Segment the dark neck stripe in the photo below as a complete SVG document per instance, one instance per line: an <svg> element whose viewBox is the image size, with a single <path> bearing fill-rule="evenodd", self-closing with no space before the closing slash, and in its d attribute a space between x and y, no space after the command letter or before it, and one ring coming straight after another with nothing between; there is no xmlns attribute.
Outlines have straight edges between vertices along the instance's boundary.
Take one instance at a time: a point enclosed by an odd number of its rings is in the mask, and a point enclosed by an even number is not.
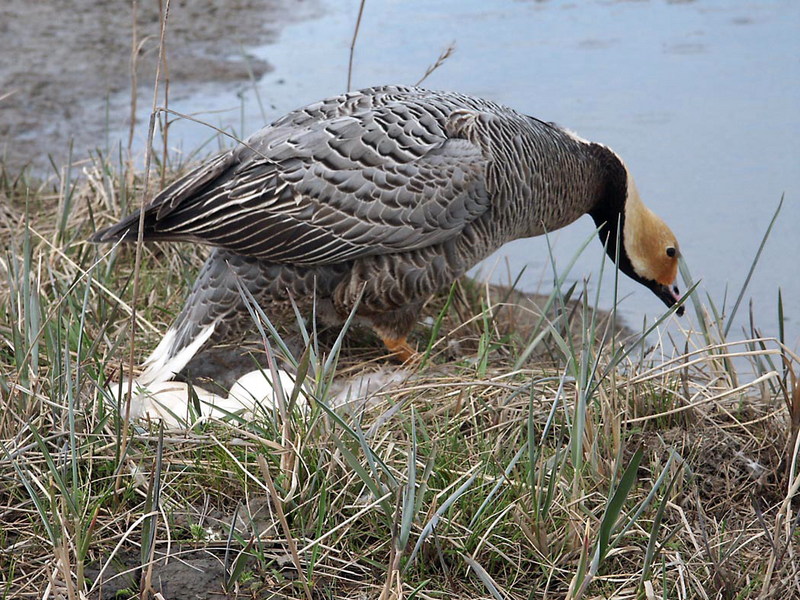
<svg viewBox="0 0 800 600"><path fill-rule="evenodd" d="M639 276L635 271L623 243L619 246L619 259L617 260L617 245L624 240L625 212L625 206L627 195L627 171L617 155L604 146L592 143L590 147L590 151L599 163L605 176L594 206L589 212L597 227L600 240L605 245L607 253L612 260L616 260L618 268L625 274L636 281L648 287L654 283Z"/></svg>

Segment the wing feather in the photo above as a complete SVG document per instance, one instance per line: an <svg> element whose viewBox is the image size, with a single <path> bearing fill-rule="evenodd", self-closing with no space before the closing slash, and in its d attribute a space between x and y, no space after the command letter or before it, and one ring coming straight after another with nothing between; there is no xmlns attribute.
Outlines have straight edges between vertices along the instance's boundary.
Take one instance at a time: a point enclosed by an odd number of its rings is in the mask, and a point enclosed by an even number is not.
<svg viewBox="0 0 800 600"><path fill-rule="evenodd" d="M484 149L472 141L454 136L444 108L389 98L378 106L345 99L338 104L314 105L287 115L232 151L225 153L166 188L146 210L145 239L193 240L225 248L243 255L296 264L330 264L368 255L406 251L440 243L458 234L466 225L488 209L490 202L485 183L488 160Z"/></svg>

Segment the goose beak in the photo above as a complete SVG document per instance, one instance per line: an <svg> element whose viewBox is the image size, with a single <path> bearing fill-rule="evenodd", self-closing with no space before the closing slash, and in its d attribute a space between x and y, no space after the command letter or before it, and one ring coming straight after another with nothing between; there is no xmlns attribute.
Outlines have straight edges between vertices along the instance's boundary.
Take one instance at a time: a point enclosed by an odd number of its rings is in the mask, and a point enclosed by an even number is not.
<svg viewBox="0 0 800 600"><path fill-rule="evenodd" d="M677 302L681 300L681 296L677 285L666 285L655 282L651 288L654 293L665 303L667 307L672 307ZM675 313L682 317L685 311L685 306L680 306Z"/></svg>

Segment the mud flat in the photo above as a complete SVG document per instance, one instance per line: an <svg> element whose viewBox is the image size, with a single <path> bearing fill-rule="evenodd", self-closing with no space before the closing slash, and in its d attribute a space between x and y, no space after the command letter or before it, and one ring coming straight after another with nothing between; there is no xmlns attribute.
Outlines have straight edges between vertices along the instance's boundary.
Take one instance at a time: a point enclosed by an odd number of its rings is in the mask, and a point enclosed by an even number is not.
<svg viewBox="0 0 800 600"><path fill-rule="evenodd" d="M98 3L91 0L75 0L67 4L53 0L37 2L6 0L0 5L0 121L0 159L11 172L30 164L35 170L49 167L48 154L60 167L68 156L69 140L73 142L74 156L83 156L88 150L107 147L106 132L129 124L131 83L134 61L141 102L150 102L155 68L158 59L159 25L158 1L139 2L136 19L137 57L132 62L133 14L129 3ZM182 0L171 3L167 41L167 56L171 97L189 94L202 85L248 86L252 75L258 79L272 68L266 61L247 55L247 48L275 41L284 25L314 15L316 3L285 0L221 0L194 2Z"/></svg>

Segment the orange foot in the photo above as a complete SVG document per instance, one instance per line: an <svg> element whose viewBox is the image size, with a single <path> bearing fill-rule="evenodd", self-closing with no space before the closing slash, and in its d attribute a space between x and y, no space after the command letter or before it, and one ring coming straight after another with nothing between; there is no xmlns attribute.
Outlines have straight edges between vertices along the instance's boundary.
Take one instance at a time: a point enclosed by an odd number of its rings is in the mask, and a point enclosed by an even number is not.
<svg viewBox="0 0 800 600"><path fill-rule="evenodd" d="M383 342L386 347L399 362L406 363L418 361L420 356L408 343L406 337L404 336L399 338L381 337Z"/></svg>

